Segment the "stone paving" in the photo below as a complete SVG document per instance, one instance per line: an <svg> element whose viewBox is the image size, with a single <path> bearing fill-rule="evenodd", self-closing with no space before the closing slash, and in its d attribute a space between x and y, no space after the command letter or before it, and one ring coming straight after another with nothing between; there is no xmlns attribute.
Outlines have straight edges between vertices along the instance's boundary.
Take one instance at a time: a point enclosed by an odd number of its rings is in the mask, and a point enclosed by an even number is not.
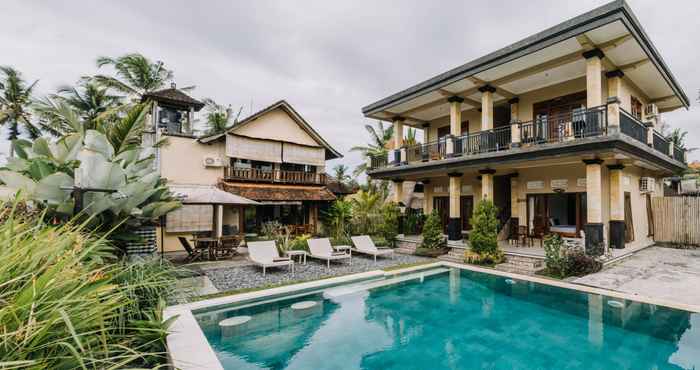
<svg viewBox="0 0 700 370"><path fill-rule="evenodd" d="M700 249L676 249L660 247L651 247L640 251L635 254L596 273L574 280L577 283L609 289L682 303L700 306Z"/></svg>
<svg viewBox="0 0 700 370"><path fill-rule="evenodd" d="M378 258L376 265L371 257L353 254L351 265L347 260L332 262L330 270L326 268L326 262L308 258L306 265L295 263L295 274L291 273L287 267L275 268L268 268L264 277L261 268L253 265L246 261L240 261L234 265L222 267L221 265L201 265L197 267L213 284L220 291L259 287L271 285L312 280L323 278L375 270L398 265L431 261L435 259L430 258L398 254L394 253L394 258Z"/></svg>

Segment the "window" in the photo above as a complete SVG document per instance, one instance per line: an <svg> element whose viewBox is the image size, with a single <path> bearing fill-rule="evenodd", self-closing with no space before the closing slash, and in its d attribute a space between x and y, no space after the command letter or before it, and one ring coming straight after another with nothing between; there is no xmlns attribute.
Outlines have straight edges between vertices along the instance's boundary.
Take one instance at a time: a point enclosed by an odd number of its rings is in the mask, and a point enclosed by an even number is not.
<svg viewBox="0 0 700 370"><path fill-rule="evenodd" d="M316 166L310 165L299 164L289 163L282 163L281 166L281 170L286 171L296 172L300 172L315 173L316 171Z"/></svg>
<svg viewBox="0 0 700 370"><path fill-rule="evenodd" d="M438 137L439 139L444 137L450 134L450 125L439 127L438 128ZM461 131L462 135L465 135L469 133L469 121L463 121L461 124Z"/></svg>
<svg viewBox="0 0 700 370"><path fill-rule="evenodd" d="M642 104L636 97L632 96L631 97L631 111L630 113L639 120L643 119L642 118L643 105Z"/></svg>

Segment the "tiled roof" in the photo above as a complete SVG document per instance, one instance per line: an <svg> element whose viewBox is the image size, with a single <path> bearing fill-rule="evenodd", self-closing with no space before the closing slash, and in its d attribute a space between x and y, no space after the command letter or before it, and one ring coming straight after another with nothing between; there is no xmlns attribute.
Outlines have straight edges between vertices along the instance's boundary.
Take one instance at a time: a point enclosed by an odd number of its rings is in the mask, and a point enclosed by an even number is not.
<svg viewBox="0 0 700 370"><path fill-rule="evenodd" d="M177 88L172 87L170 88L156 91L144 94L143 97L144 100L149 98L156 101L182 106L190 107L190 106L194 107L197 112L204 107L204 103L189 96Z"/></svg>
<svg viewBox="0 0 700 370"><path fill-rule="evenodd" d="M356 186L341 183L335 179L329 177L327 187L332 193L337 194L351 194L355 193L360 189Z"/></svg>
<svg viewBox="0 0 700 370"><path fill-rule="evenodd" d="M265 185L261 184L246 184L225 182L221 182L219 186L225 191L250 199L258 201L331 201L336 199L335 195L325 187L301 186Z"/></svg>

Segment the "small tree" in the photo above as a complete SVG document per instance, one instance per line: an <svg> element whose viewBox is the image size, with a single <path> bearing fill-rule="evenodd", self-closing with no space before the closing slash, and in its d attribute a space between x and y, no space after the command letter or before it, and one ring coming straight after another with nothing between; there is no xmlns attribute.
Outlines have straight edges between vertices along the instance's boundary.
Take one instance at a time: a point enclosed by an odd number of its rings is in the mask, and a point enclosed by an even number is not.
<svg viewBox="0 0 700 370"><path fill-rule="evenodd" d="M390 246L394 247L398 232L398 220L400 216L400 211L396 203L390 202L383 207L381 212L383 217L383 221L382 225L380 229L381 234Z"/></svg>
<svg viewBox="0 0 700 370"><path fill-rule="evenodd" d="M444 246L445 242L444 238L442 234L443 226L439 217L436 211L433 211L427 218L423 227L422 235L423 239L421 247L426 248L432 249L436 249Z"/></svg>
<svg viewBox="0 0 700 370"><path fill-rule="evenodd" d="M497 207L489 200L482 200L477 203L475 211L471 221L473 228L469 235L469 239L472 251L481 255L489 253L493 254L498 252L497 234L498 232Z"/></svg>

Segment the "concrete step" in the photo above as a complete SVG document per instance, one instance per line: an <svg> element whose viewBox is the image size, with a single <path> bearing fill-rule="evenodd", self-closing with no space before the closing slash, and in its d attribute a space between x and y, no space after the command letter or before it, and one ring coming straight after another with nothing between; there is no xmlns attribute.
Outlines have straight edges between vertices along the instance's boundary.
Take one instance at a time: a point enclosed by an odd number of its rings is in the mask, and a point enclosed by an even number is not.
<svg viewBox="0 0 700 370"><path fill-rule="evenodd" d="M413 255L415 252L415 248L403 248L399 247L399 248L394 249L395 253L410 255Z"/></svg>
<svg viewBox="0 0 700 370"><path fill-rule="evenodd" d="M506 255L506 262L500 264L495 266L496 269L502 271L530 275L534 275L538 271L544 268L544 259L517 255Z"/></svg>
<svg viewBox="0 0 700 370"><path fill-rule="evenodd" d="M457 256L459 257L450 254L446 254L446 255L439 256L438 259L444 261L458 263L464 263L464 259L463 255Z"/></svg>

